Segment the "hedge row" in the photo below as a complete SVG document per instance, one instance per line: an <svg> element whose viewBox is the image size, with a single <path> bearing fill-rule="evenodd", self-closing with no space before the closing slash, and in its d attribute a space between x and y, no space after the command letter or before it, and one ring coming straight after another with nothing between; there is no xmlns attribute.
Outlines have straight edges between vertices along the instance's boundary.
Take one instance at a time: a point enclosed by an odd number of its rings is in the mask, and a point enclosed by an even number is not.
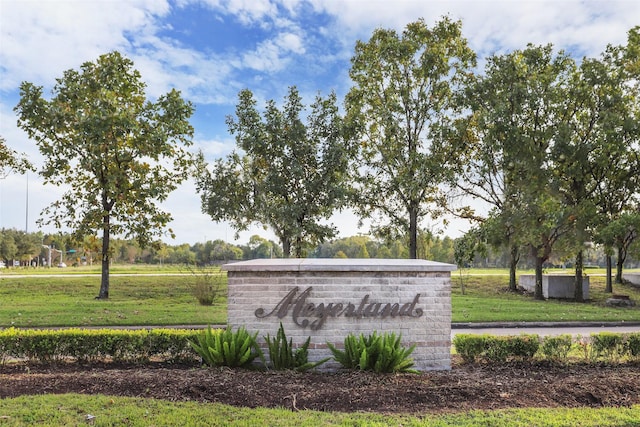
<svg viewBox="0 0 640 427"><path fill-rule="evenodd" d="M603 332L584 337L579 336L575 337L568 334L542 337L536 334L524 334L517 336L503 336L464 334L457 334L452 341L456 351L466 363L483 362L500 363L510 360L532 361L537 360L548 360L554 362L564 363L568 362L570 357L581 359L588 362L618 362L622 360L640 360L640 332L636 333L623 334L607 332Z"/></svg>
<svg viewBox="0 0 640 427"><path fill-rule="evenodd" d="M35 330L9 328L0 331L0 364L10 359L17 359L45 363L71 359L81 363L87 363L102 360L111 360L116 362L145 363L152 359L170 362L182 362L195 361L200 360L189 344L189 340L194 340L201 331L178 329L125 330L109 329L87 329Z"/></svg>
<svg viewBox="0 0 640 427"><path fill-rule="evenodd" d="M12 359L47 363L70 359L82 363L109 360L117 362L145 363L151 360L170 362L196 362L202 360L188 342L196 342L202 331L181 329L149 329L129 330L107 329L86 329L36 330L9 328L0 331L0 364ZM459 334L454 337L453 344L458 355L467 363L482 362L503 362L509 360L533 361L542 360L565 363L571 358L578 358L590 362L600 361L615 362L626 360L640 361L640 332L625 334L602 332L586 337L566 335L540 337L534 334L514 336Z"/></svg>

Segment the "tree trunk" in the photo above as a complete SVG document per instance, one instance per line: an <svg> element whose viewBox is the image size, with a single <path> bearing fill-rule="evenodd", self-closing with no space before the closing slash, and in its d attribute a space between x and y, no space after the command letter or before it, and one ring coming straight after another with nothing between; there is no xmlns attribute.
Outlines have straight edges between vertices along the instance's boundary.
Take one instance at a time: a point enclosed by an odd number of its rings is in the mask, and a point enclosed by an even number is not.
<svg viewBox="0 0 640 427"><path fill-rule="evenodd" d="M518 245L512 245L510 249L510 260L509 283L509 290L514 292L517 291L516 271L519 258Z"/></svg>
<svg viewBox="0 0 640 427"><path fill-rule="evenodd" d="M103 228L102 251L102 268L100 292L96 299L109 299L109 277L110 259L109 255L110 237L110 216L106 214L103 218Z"/></svg>
<svg viewBox="0 0 640 427"><path fill-rule="evenodd" d="M283 251L283 257L286 258L290 258L291 252L291 243L290 239L286 238L281 238L282 247Z"/></svg>
<svg viewBox="0 0 640 427"><path fill-rule="evenodd" d="M611 293L613 292L612 285L612 259L611 255L606 255L606 281L605 292L607 293Z"/></svg>
<svg viewBox="0 0 640 427"><path fill-rule="evenodd" d="M582 285L583 277L583 250L579 250L576 255L575 262L575 268L574 291L574 298L576 302L584 302L584 298Z"/></svg>
<svg viewBox="0 0 640 427"><path fill-rule="evenodd" d="M413 207L410 207L409 212L410 219L409 230L409 252L410 250L409 257L411 259L417 259L417 208Z"/></svg>
<svg viewBox="0 0 640 427"><path fill-rule="evenodd" d="M296 239L296 243L294 251L295 253L295 257L298 258L302 258L303 256L303 245L302 238L299 236L297 236Z"/></svg>
<svg viewBox="0 0 640 427"><path fill-rule="evenodd" d="M620 245L617 249L618 253L616 265L616 270L615 283L618 284L622 284L622 275L623 265L626 258L626 253L625 249L621 246Z"/></svg>
<svg viewBox="0 0 640 427"><path fill-rule="evenodd" d="M545 257L535 256L535 284L534 299L539 300L544 300L543 291L542 276L542 272L543 268L542 267L545 260Z"/></svg>

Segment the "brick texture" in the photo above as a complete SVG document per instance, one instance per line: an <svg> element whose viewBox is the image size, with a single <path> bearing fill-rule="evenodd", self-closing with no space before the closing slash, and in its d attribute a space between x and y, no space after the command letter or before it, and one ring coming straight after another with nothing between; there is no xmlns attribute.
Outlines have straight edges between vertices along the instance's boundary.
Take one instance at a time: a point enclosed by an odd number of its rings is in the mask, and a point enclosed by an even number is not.
<svg viewBox="0 0 640 427"><path fill-rule="evenodd" d="M391 332L402 335L403 346L417 345L412 355L417 370L450 370L451 294L450 271L407 271L403 272L331 271L229 271L228 273L228 323L235 328L242 326L253 332L258 331L259 343L264 343L263 337L268 334L275 336L281 321L288 338L292 339L294 346L301 345L310 336L309 361L315 361L332 356L326 342L341 348L347 334L365 334ZM332 360L319 367L325 370L332 370L341 367Z"/></svg>

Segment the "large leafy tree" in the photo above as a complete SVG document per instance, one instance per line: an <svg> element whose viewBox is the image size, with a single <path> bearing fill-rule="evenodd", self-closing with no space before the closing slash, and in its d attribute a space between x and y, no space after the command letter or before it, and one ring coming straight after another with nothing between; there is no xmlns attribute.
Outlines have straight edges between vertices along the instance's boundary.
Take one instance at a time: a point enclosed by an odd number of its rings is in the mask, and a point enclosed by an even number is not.
<svg viewBox="0 0 640 427"><path fill-rule="evenodd" d="M528 247L536 262L536 296L542 299L542 264L550 256L553 246L568 230L566 222L567 215L552 184L553 164L549 151L559 134L558 127L565 116L567 84L575 68L573 61L563 53L554 54L551 46L529 46L525 49L490 57L487 62L484 75L476 76L467 88L465 100L472 114L457 122L457 140L462 146L455 184L465 194L482 201L489 206L489 216L482 216L467 210L462 211L466 216L476 220L482 224L483 233L493 246L505 245L510 251L510 289L516 289L516 268L521 246Z"/></svg>
<svg viewBox="0 0 640 427"><path fill-rule="evenodd" d="M363 217L380 218L377 229L381 234L409 236L410 259L417 257L417 236L421 221L430 214L434 216L439 210L438 206L445 200L441 186L449 170L445 165L457 156L457 146L447 143L443 131L457 112L455 93L475 63L475 55L461 33L461 23L444 18L430 28L421 20L408 24L402 34L390 29L376 29L368 42L357 41L349 75L355 84L348 94L346 102L349 116L358 124L361 132L360 162L358 166L356 211Z"/></svg>
<svg viewBox="0 0 640 427"><path fill-rule="evenodd" d="M623 265L626 260L631 245L637 240L640 235L640 210L636 209L635 211L631 211L620 214L613 220L601 226L598 231L598 238L605 246L605 253L607 261L607 280L605 290L607 292L613 292L613 287L611 279L612 270L611 255L610 248L615 248L617 252L615 283L623 283L622 276Z"/></svg>
<svg viewBox="0 0 640 427"><path fill-rule="evenodd" d="M350 157L350 142L344 121L339 113L335 93L325 98L317 97L305 123L301 117L304 107L296 87L291 87L281 110L273 100L269 101L263 114L258 111L256 100L250 90L241 90L235 117L228 117L227 122L230 131L236 138L238 149L224 159L217 159L210 171L201 157L197 175L197 185L202 201L202 209L215 221L228 220L236 230L246 230L253 222L271 228L279 239L285 256L302 257L309 248L335 235L336 227L325 223L335 210L344 206L347 199L347 168Z"/></svg>
<svg viewBox="0 0 640 427"><path fill-rule="evenodd" d="M575 299L581 302L583 298L581 286L577 286L582 277L584 242L592 240L594 230L601 224L608 224L629 207L634 194L639 187L640 179L637 172L640 167L638 156L638 141L637 106L638 94L630 90L629 78L615 59L614 50L610 47L601 60L585 58L571 82L564 122L552 149L555 164L557 188L563 202L571 212L574 239L577 252L575 264L576 268L576 288Z"/></svg>
<svg viewBox="0 0 640 427"><path fill-rule="evenodd" d="M504 238L515 257L517 246L526 245L535 261L536 271L536 298L542 298L542 265L549 257L555 244L570 231L569 213L560 199L554 176L554 160L550 153L554 143L559 137L568 110L566 104L569 82L575 70L575 63L562 52L554 54L552 46L529 46L525 49L491 57L488 62L486 75L474 85L479 94L472 98L473 115L470 123L471 161L465 170L462 181L467 192L493 205L492 229L505 229Z"/></svg>
<svg viewBox="0 0 640 427"><path fill-rule="evenodd" d="M36 142L46 161L40 173L47 183L70 188L60 199L45 209L46 223L69 227L79 236L102 233L102 278L98 298L109 298L110 237L114 235L134 237L143 245L151 242L154 236L162 233L172 216L158 208L157 203L162 201L187 177L192 159L186 148L190 145L193 132L189 119L193 111L192 105L181 98L178 90L173 90L152 102L145 98L145 85L132 61L115 52L100 56L95 62L86 62L77 70L68 70L56 81L50 101L43 97L42 88L28 82L21 84L21 98L15 109L18 114L18 124Z"/></svg>
<svg viewBox="0 0 640 427"><path fill-rule="evenodd" d="M593 89L601 106L596 119L600 144L598 148L602 178L593 195L596 199L597 218L596 233L597 240L604 244L607 258L607 279L606 292L612 292L611 272L613 248L617 249L618 258L617 262L616 283L622 283L622 267L629 245L637 236L638 224L638 192L640 187L640 143L640 26L629 30L627 44L623 46L608 46L600 61L591 60L589 68L596 81Z"/></svg>

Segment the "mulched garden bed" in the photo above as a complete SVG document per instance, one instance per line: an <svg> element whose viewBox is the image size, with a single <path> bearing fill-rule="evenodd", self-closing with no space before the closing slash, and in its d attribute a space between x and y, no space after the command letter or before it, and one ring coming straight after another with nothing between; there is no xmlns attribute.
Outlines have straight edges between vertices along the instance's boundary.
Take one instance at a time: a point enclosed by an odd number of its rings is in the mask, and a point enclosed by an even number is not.
<svg viewBox="0 0 640 427"><path fill-rule="evenodd" d="M377 374L358 372L318 373L266 372L241 369L207 368L156 363L148 365L127 365L108 363L86 366L62 363L48 365L22 364L0 365L0 398L37 394L81 393L152 398L180 401L215 402L244 407L283 407L295 410L311 409L324 411L398 413L438 413L484 409L535 407L613 407L640 404L640 364L605 365L572 364L567 366L547 364L455 365L451 371L428 372L420 374Z"/></svg>

